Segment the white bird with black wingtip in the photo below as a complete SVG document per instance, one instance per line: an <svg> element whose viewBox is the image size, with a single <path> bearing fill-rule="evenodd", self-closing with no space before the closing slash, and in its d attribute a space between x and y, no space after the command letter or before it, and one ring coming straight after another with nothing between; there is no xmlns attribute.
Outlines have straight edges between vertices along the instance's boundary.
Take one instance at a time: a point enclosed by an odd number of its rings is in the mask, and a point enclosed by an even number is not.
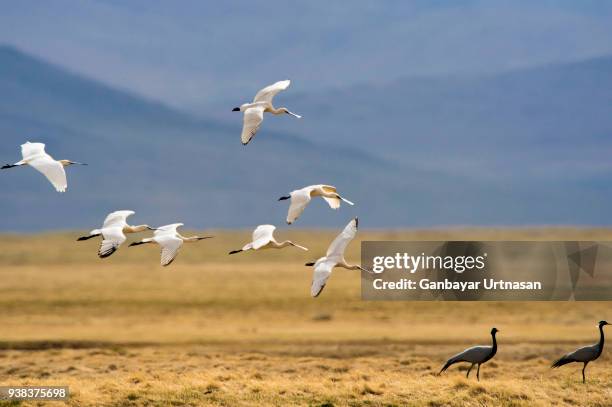
<svg viewBox="0 0 612 407"><path fill-rule="evenodd" d="M296 247L305 251L309 250L305 247L297 244L289 240L279 242L274 238L273 234L276 227L272 225L259 225L252 234L252 241L244 245L242 249L230 251L229 255L251 250L276 249L281 249L285 247L292 246Z"/></svg>
<svg viewBox="0 0 612 407"><path fill-rule="evenodd" d="M354 205L354 203L339 195L335 186L320 184L318 185L312 185L293 191L287 196L283 196L278 199L279 201L286 200L290 200L290 204L286 220L287 224L292 224L302 213L313 197L321 196L329 205L333 209L338 209L343 201L350 205Z"/></svg>
<svg viewBox="0 0 612 407"><path fill-rule="evenodd" d="M22 159L16 163L4 165L0 169L7 169L27 165L32 167L44 175L50 182L58 192L65 192L67 188L67 180L64 168L70 165L88 165L83 163L67 160L55 160L50 155L45 152L45 144L41 143L33 143L29 141L21 145Z"/></svg>
<svg viewBox="0 0 612 407"><path fill-rule="evenodd" d="M100 258L106 258L113 254L126 240L125 233L137 233L146 230L157 230L145 224L141 225L133 226L127 224L127 218L136 212L129 210L120 210L109 214L104 221L102 228L93 230L87 235L76 239L79 241L87 240L97 236L103 237L98 253Z"/></svg>
<svg viewBox="0 0 612 407"><path fill-rule="evenodd" d="M242 145L248 144L258 131L264 118L264 111L275 115L288 114L297 118L302 118L302 116L295 114L284 107L276 108L272 104L274 96L281 91L287 89L290 84L290 80L284 80L275 83L264 88L259 91L251 103L243 103L240 107L236 107L231 111L238 111L243 112L243 127L241 137Z"/></svg>
<svg viewBox="0 0 612 407"><path fill-rule="evenodd" d="M199 236L185 237L180 234L177 229L185 224L182 223L177 223L159 227L155 230L153 238L145 238L138 242L134 242L129 245L130 247L150 243L158 243L161 247L161 266L168 266L173 262L184 242L190 243L206 239L213 238L213 236Z"/></svg>
<svg viewBox="0 0 612 407"><path fill-rule="evenodd" d="M356 235L358 227L358 218L353 218L347 225L339 235L334 240L330 245L325 256L320 258L315 262L311 262L304 264L307 266L314 266L314 270L311 288L311 296L316 297L321 293L327 282L330 276L334 267L339 267L351 270L358 270L371 272L359 265L352 265L347 262L344 257L344 253L349 243L353 240Z"/></svg>

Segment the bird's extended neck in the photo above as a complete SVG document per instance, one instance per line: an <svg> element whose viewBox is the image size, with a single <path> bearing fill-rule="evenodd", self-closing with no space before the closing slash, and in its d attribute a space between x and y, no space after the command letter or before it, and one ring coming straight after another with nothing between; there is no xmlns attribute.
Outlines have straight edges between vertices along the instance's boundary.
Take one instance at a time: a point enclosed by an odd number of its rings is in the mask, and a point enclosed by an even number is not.
<svg viewBox="0 0 612 407"><path fill-rule="evenodd" d="M188 242L193 242L200 241L200 240L212 238L214 236L199 236L185 237L181 235L178 236L185 242L190 243Z"/></svg>
<svg viewBox="0 0 612 407"><path fill-rule="evenodd" d="M350 270L361 270L361 267L358 265L352 265L347 263L346 260L343 260L337 264L337 266Z"/></svg>
<svg viewBox="0 0 612 407"><path fill-rule="evenodd" d="M497 348L496 333L492 333L492 355L496 354Z"/></svg>
<svg viewBox="0 0 612 407"><path fill-rule="evenodd" d="M149 227L148 225L138 225L134 226L126 225L128 226L124 227L124 232L127 233L136 233L141 232L150 228Z"/></svg>
<svg viewBox="0 0 612 407"><path fill-rule="evenodd" d="M300 249L306 251L308 251L308 249L289 240L284 241L279 243L277 241L273 240L271 242L271 246L275 248L280 249L288 246L292 246Z"/></svg>
<svg viewBox="0 0 612 407"><path fill-rule="evenodd" d="M266 110L270 113L276 115L285 114L287 113L287 109L283 107L278 108L274 108L276 107L270 105L270 107Z"/></svg>
<svg viewBox="0 0 612 407"><path fill-rule="evenodd" d="M599 326L600 334L600 339L598 345L598 351L600 355L602 353L605 339L603 329L603 325L601 325Z"/></svg>

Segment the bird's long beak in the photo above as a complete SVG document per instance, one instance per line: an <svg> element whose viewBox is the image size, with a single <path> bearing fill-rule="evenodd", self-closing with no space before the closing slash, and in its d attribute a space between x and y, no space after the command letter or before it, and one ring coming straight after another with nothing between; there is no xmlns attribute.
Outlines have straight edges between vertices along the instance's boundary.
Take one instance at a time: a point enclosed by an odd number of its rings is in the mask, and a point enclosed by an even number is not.
<svg viewBox="0 0 612 407"><path fill-rule="evenodd" d="M85 163L71 161L70 163L76 165L82 165L86 166L89 164Z"/></svg>
<svg viewBox="0 0 612 407"><path fill-rule="evenodd" d="M198 237L198 240L202 240L216 237L214 236L205 236L203 237Z"/></svg>
<svg viewBox="0 0 612 407"><path fill-rule="evenodd" d="M295 117L299 119L303 118L301 117L303 116L294 113L287 110L286 113Z"/></svg>

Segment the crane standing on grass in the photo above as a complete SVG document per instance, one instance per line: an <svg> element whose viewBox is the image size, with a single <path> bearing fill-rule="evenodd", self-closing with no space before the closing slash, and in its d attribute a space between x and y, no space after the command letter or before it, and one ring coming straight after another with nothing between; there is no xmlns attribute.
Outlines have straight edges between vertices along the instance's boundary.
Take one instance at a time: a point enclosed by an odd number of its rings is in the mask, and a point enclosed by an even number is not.
<svg viewBox="0 0 612 407"><path fill-rule="evenodd" d="M469 348L458 354L450 358L443 367L439 373L440 374L448 369L453 364L461 362L469 362L471 365L466 374L466 378L469 378L470 372L476 363L478 365L477 374L477 379L479 382L479 376L480 366L494 357L497 351L496 333L499 332L497 328L493 327L491 331L492 341L492 346L476 346Z"/></svg>
<svg viewBox="0 0 612 407"><path fill-rule="evenodd" d="M605 339L604 337L603 326L611 324L603 320L598 323L600 334L600 338L599 342L593 345L582 347L574 351L563 356L552 364L552 368L557 368L566 364L574 362L583 363L582 375L583 379L583 383L585 383L585 370L589 362L596 360L602 354Z"/></svg>

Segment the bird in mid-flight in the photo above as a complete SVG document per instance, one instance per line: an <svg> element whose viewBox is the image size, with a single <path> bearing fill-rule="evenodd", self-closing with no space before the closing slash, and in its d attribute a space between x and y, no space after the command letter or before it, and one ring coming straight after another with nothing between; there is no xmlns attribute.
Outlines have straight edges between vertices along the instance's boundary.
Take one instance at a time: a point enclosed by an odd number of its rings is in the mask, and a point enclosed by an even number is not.
<svg viewBox="0 0 612 407"><path fill-rule="evenodd" d="M343 201L350 205L354 205L354 203L344 198L337 193L336 187L329 185L324 185L312 185L293 191L287 196L283 196L278 199L279 201L290 199L290 204L286 220L287 224L292 224L302 213L313 197L321 196L329 205L333 209L337 209L340 207L341 201Z"/></svg>
<svg viewBox="0 0 612 407"><path fill-rule="evenodd" d="M236 250L229 252L230 255L250 250L273 249L280 249L289 246L293 246L308 252L308 249L289 240L278 242L274 239L273 233L276 227L272 225L259 225L254 231L252 235L252 242L247 243L242 249Z"/></svg>
<svg viewBox="0 0 612 407"><path fill-rule="evenodd" d="M281 91L287 89L290 84L290 80L286 80L277 82L262 89L255 96L253 102L243 104L239 107L235 107L232 111L238 111L243 112L243 127L241 137L242 145L248 144L258 131L264 117L264 112L268 112L275 115L288 114L298 118L303 117L290 111L286 107L275 108L272 104L274 96Z"/></svg>
<svg viewBox="0 0 612 407"><path fill-rule="evenodd" d="M7 169L27 165L32 167L44 175L51 183L58 192L65 192L67 188L67 181L64 167L71 165L88 165L83 163L67 160L55 160L50 155L45 152L45 144L41 143L33 143L29 141L21 145L22 159L14 164L8 164L1 167L0 169Z"/></svg>
<svg viewBox="0 0 612 407"><path fill-rule="evenodd" d="M311 295L316 298L322 291L331 275L333 267L340 267L351 270L359 270L371 272L359 265L352 265L347 263L344 257L344 253L349 243L353 240L356 235L358 227L358 218L353 218L347 225L339 235L334 240L330 245L325 256L320 258L315 262L311 262L304 264L307 266L314 266L314 270L311 288Z"/></svg>
<svg viewBox="0 0 612 407"><path fill-rule="evenodd" d="M161 247L161 266L167 266L173 262L184 242L190 243L205 239L213 238L213 236L201 236L184 237L176 230L185 224L181 223L176 223L159 227L155 230L153 238L145 238L138 242L134 242L129 245L130 247L149 243L158 243Z"/></svg>
<svg viewBox="0 0 612 407"><path fill-rule="evenodd" d="M81 237L76 240L81 241L87 240L97 236L103 237L98 253L100 258L105 258L113 254L126 239L125 233L134 233L141 232L145 230L157 230L145 224L141 225L133 226L127 225L127 217L135 214L135 212L130 210L120 210L109 214L104 221L102 228L93 230L86 236Z"/></svg>

